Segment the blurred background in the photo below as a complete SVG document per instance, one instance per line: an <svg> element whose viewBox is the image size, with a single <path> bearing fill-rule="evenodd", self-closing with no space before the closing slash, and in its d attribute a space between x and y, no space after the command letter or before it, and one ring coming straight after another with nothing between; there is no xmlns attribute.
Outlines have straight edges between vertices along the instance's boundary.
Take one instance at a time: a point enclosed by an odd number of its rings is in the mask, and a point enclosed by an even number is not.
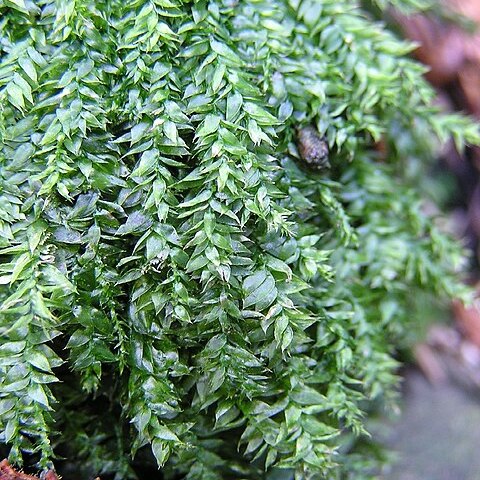
<svg viewBox="0 0 480 480"><path fill-rule="evenodd" d="M395 462L382 477L386 480L480 480L480 456L478 450L480 443L480 304L465 308L459 301L453 301L449 313L427 312L434 320L415 347L407 367L404 371L401 403L402 415L384 431L385 441L394 449ZM439 16L419 15L405 16L392 11L391 20L403 35L419 45L413 54L430 68L426 77L436 89L440 106L449 111L460 111L480 119L480 0L443 0L440 10L445 12ZM469 276L465 281L480 290L480 148L468 148L462 153L456 151L453 141L439 153L438 160L431 173L435 180L435 190L433 194L443 210L446 228L462 242L471 253Z"/></svg>

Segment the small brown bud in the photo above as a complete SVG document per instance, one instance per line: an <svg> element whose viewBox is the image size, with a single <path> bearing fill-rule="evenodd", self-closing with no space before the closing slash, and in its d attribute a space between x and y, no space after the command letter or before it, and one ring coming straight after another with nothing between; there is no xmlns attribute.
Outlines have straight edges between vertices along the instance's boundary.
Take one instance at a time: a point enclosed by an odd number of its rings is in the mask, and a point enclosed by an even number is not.
<svg viewBox="0 0 480 480"><path fill-rule="evenodd" d="M307 126L297 129L297 145L300 156L303 161L313 168L317 169L321 169L329 166L328 159L329 151L328 144L325 138L320 136L317 130L312 126Z"/></svg>

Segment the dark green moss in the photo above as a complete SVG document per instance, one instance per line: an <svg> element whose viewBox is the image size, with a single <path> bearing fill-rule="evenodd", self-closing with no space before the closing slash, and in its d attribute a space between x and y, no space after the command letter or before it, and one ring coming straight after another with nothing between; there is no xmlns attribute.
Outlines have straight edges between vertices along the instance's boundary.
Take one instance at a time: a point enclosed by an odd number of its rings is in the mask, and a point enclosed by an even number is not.
<svg viewBox="0 0 480 480"><path fill-rule="evenodd" d="M0 411L1 441L11 447L10 460L20 465L24 457L47 469L58 454L82 465L82 473L114 474L117 479L134 477L130 452L146 467L155 457L166 478L211 479L261 478L274 466L300 480L332 478L358 470L368 456L348 453L352 435L364 433L362 415L372 400L391 397L396 385L394 352L412 327L411 300L421 290L438 297L462 294L455 275L463 255L453 242L438 231L422 211L415 180L404 174L406 161L421 162L434 152L434 143L453 134L458 144L478 140L476 127L462 117L441 115L429 104L434 94L422 78L423 68L405 56L412 48L369 19L352 0L144 1L0 0ZM313 124L328 143L330 169L313 172L298 159L295 130ZM390 149L382 159L373 146L383 138Z"/></svg>

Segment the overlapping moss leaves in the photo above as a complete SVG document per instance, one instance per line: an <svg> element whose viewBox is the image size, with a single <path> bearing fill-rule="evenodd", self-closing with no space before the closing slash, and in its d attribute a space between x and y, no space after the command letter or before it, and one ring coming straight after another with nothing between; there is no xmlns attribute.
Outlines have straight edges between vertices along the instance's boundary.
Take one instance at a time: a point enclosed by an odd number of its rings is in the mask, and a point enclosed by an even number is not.
<svg viewBox="0 0 480 480"><path fill-rule="evenodd" d="M458 143L477 140L475 128L462 118L439 115L430 105L433 93L421 78L423 69L405 56L411 49L367 17L352 0L146 1L0 0L0 333L0 440L11 447L10 458L19 465L27 453L44 469L59 455L67 455L91 473L114 473L118 479L135 476L128 454L137 452L147 462L150 447L166 478L211 479L260 478L275 465L301 479L333 478L342 473L349 432L362 434L364 401L390 395L395 382L393 352L410 323L409 303L416 290L450 295L459 293L454 274L462 255L421 211L421 204L402 172L402 154L413 155L417 129L446 138L453 133ZM316 173L303 167L295 148L295 127L314 123L330 144L332 170ZM381 160L371 147L384 136L390 155Z"/></svg>

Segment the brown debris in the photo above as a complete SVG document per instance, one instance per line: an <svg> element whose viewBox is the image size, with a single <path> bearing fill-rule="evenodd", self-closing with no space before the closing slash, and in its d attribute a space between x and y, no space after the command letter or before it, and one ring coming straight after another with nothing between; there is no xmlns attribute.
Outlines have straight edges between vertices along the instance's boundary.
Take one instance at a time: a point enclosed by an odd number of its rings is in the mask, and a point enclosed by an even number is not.
<svg viewBox="0 0 480 480"><path fill-rule="evenodd" d="M448 377L445 371L445 369L439 358L438 353L430 346L426 344L420 344L415 347L414 352L415 358L418 366L430 383L435 384L444 383Z"/></svg>
<svg viewBox="0 0 480 480"><path fill-rule="evenodd" d="M454 328L436 325L431 327L426 342L416 346L414 352L418 367L431 384L438 385L450 380L466 388L480 391L480 347L471 341Z"/></svg>
<svg viewBox="0 0 480 480"><path fill-rule="evenodd" d="M459 86L464 98L466 108L478 117L480 114L480 97L478 87L480 84L480 71L478 63L468 62L463 65L461 70L458 73L458 78Z"/></svg>
<svg viewBox="0 0 480 480"><path fill-rule="evenodd" d="M419 14L408 16L394 14L395 19L403 29L407 37L419 44L415 52L418 59L430 67L427 77L436 87L442 87L462 76L467 77L472 75L478 78L475 68L480 63L480 34L468 32L453 23L448 23L433 17ZM446 7L456 13L464 16L474 22L480 23L480 6L478 0L445 0ZM477 91L474 96L477 101L479 95ZM475 111L480 113L480 109Z"/></svg>
<svg viewBox="0 0 480 480"><path fill-rule="evenodd" d="M58 476L54 470L49 470L41 473L39 477L32 475L27 474L21 471L15 470L9 463L7 459L5 459L0 462L0 480L61 480L62 477ZM94 480L101 480L98 476Z"/></svg>
<svg viewBox="0 0 480 480"><path fill-rule="evenodd" d="M468 31L459 24L424 14L406 16L393 12L393 18L400 26L407 37L419 44L414 53L418 59L430 67L426 77L437 89L441 105L448 111L460 110L480 119L480 0L440 0L445 8L470 20L477 28L473 31ZM458 201L457 207L463 210L463 223L457 233L463 237L464 245L476 251L477 266L480 270L480 148L476 147L467 148L465 153L457 152L451 141L449 146L441 152L442 164L455 175L462 196ZM472 327L471 313L468 321L465 317L466 313L461 314L461 326L467 336L473 335L472 341L478 345L480 333L474 333L474 329L480 329L480 325ZM480 277L478 268L475 277Z"/></svg>
<svg viewBox="0 0 480 480"><path fill-rule="evenodd" d="M419 44L418 48L415 50L415 54L419 60L429 66L430 70L426 75L427 79L433 84L438 87L448 84L454 79L465 60L465 53L463 32L459 31L454 27L446 27L437 20L418 14L408 17L396 16L396 20L399 22L407 37Z"/></svg>
<svg viewBox="0 0 480 480"><path fill-rule="evenodd" d="M39 478L35 476L26 474L20 471L15 470L9 463L8 460L5 459L0 462L0 480L39 480ZM59 478L53 470L49 470L42 476L42 480L59 480Z"/></svg>
<svg viewBox="0 0 480 480"><path fill-rule="evenodd" d="M468 340L479 348L480 348L480 308L477 304L467 307L460 302L457 301L453 303L453 309L455 317L461 331Z"/></svg>

